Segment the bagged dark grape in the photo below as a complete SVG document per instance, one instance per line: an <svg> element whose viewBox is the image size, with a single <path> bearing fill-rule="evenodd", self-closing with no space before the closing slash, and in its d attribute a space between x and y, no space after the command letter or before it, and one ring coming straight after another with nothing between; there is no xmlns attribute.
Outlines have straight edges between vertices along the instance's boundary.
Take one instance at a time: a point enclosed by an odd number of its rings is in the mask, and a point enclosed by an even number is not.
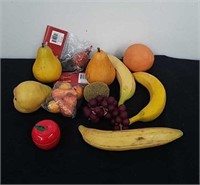
<svg viewBox="0 0 200 185"><path fill-rule="evenodd" d="M83 40L79 40L79 38L73 34L65 30L62 30L58 28L48 25L46 29L44 37L43 42L44 43L50 47L55 56L57 56L60 61L62 65L62 69L63 71L72 72L80 72L84 70L92 55L93 50L93 46L92 45L89 41Z"/></svg>
<svg viewBox="0 0 200 185"><path fill-rule="evenodd" d="M89 61L89 57L92 47L91 45L90 47L83 51L81 51L73 55L74 56L70 59L66 58L65 59L61 59L61 62L63 71L75 71L79 72L84 70L86 66Z"/></svg>
<svg viewBox="0 0 200 185"><path fill-rule="evenodd" d="M60 60L62 65L62 70L64 71L75 72L79 72L84 70L87 65L92 54L93 48L92 44L91 43L87 41L83 41L79 40L76 36L71 33L68 33L68 36L66 40L65 45L62 52Z"/></svg>

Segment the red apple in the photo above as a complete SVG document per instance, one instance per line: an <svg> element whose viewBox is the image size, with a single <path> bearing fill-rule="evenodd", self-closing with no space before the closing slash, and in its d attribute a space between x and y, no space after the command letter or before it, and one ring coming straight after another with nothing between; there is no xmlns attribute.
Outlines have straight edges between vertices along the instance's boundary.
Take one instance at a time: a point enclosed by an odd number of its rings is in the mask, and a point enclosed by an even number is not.
<svg viewBox="0 0 200 185"><path fill-rule="evenodd" d="M57 123L52 120L43 120L41 121L40 121L33 127L32 132L32 139L35 145L39 148L44 150L48 150L53 148L59 143L60 139L60 129Z"/></svg>

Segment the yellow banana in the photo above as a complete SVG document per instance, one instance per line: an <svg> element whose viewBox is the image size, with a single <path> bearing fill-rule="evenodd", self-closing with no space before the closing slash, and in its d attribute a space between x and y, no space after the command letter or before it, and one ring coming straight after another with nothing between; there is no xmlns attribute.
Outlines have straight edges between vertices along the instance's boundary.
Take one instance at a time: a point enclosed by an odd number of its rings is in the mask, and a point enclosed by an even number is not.
<svg viewBox="0 0 200 185"><path fill-rule="evenodd" d="M90 128L88 128L82 125L81 124L78 128L85 142L92 146L103 150L114 151L136 150L141 149L159 146L162 145L169 143L179 138L184 134L181 130L177 129L162 127L132 129L126 130L114 131L102 130Z"/></svg>
<svg viewBox="0 0 200 185"><path fill-rule="evenodd" d="M143 85L145 87L146 87L149 92L150 96L150 100L148 104L136 115L129 119L131 124L137 121L147 122L156 119L163 111L166 104L166 92L164 87L162 83L154 76L146 72L134 72L133 75L136 81Z"/></svg>
<svg viewBox="0 0 200 185"><path fill-rule="evenodd" d="M116 57L112 55L108 54L108 56L111 62L116 70L117 79L119 83L120 87L120 96L118 104L120 105L122 104L133 96L135 92L136 86L135 80L134 79L129 69L125 66L123 62L121 61Z"/></svg>

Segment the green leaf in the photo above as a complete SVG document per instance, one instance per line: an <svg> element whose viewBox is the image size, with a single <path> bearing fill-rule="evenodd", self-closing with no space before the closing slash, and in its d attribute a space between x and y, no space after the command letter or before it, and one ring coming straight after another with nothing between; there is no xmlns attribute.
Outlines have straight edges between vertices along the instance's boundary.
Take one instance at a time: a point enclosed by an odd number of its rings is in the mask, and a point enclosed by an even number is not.
<svg viewBox="0 0 200 185"><path fill-rule="evenodd" d="M35 126L38 130L43 131L45 130L45 127L43 126L37 125Z"/></svg>

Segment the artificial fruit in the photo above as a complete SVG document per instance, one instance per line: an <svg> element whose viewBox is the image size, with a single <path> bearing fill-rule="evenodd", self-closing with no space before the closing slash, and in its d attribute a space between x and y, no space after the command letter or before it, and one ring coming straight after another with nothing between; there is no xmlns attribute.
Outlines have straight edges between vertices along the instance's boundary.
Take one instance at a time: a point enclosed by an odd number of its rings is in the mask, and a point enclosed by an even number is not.
<svg viewBox="0 0 200 185"><path fill-rule="evenodd" d="M86 127L80 124L78 128L85 142L92 146L103 150L114 151L118 151L135 150L154 147L166 144L171 142L179 138L183 135L182 131L178 129L169 128L165 127L154 127L133 129L116 131L103 130L91 128Z"/></svg>
<svg viewBox="0 0 200 185"><path fill-rule="evenodd" d="M87 81L90 83L95 82L103 82L108 85L109 85L114 81L116 74L114 66L112 64L109 59L107 53L102 50L99 48L97 48L97 50L93 55L86 68L86 73L85 71Z"/></svg>
<svg viewBox="0 0 200 185"><path fill-rule="evenodd" d="M33 74L35 78L39 81L43 83L50 83L55 81L58 80L62 72L62 67L60 62L56 56L53 53L50 47L44 44L42 44L42 46L38 49L37 56L32 68Z"/></svg>
<svg viewBox="0 0 200 185"><path fill-rule="evenodd" d="M111 62L116 70L116 74L118 82L119 82L120 88L120 96L118 104L120 105L123 104L134 95L136 88L136 84L132 74L129 69L125 66L123 62L121 61L116 57L112 55L108 55L109 58Z"/></svg>
<svg viewBox="0 0 200 185"><path fill-rule="evenodd" d="M54 148L59 142L61 137L60 128L56 122L52 120L41 120L33 127L31 135L32 135L32 139L34 144L39 148L44 150L48 150Z"/></svg>
<svg viewBox="0 0 200 185"><path fill-rule="evenodd" d="M23 82L22 82L15 87L13 91L14 98L13 99L14 107L20 112L25 113L29 113L33 112L37 110L41 107L41 105L51 93L51 87L48 86L39 82L33 81L25 81Z"/></svg>
<svg viewBox="0 0 200 185"><path fill-rule="evenodd" d="M130 118L130 124L135 123L133 122L139 121L146 122L151 121L157 118L163 111L165 107L166 103L166 92L165 88L159 79L153 75L146 72L134 72L133 75L136 81L145 87L146 87L149 92L150 96L150 100L148 104L137 114L134 116Z"/></svg>

